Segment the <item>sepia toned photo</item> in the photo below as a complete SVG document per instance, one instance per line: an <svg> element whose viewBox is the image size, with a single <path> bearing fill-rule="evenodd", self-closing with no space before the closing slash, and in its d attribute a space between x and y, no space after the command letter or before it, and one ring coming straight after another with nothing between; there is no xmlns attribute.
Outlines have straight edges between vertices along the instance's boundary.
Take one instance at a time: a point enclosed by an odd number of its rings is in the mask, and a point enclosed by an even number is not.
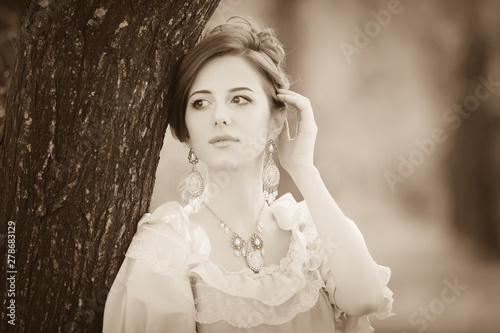
<svg viewBox="0 0 500 333"><path fill-rule="evenodd" d="M497 333L500 302L500 51L500 2L493 0L372 0L240 0L160 1L0 0L0 202L2 271L0 325L1 332L208 333L304 333L444 333Z"/></svg>

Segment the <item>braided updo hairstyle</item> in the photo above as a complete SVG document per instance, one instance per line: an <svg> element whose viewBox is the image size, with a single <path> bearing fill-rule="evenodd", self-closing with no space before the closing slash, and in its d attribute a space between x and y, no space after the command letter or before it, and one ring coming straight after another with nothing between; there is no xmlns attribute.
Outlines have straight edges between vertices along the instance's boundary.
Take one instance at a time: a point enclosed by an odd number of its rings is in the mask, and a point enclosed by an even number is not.
<svg viewBox="0 0 500 333"><path fill-rule="evenodd" d="M272 111L285 109L285 105L276 98L276 89L289 89L289 81L284 71L285 53L281 44L277 39L272 29L266 28L241 17L232 17L225 23L209 30L203 35L197 45L187 53L180 63L171 82L170 99L167 121L171 128L172 133L181 143L190 138L185 122L185 116L189 91L195 78L203 66L210 60L216 57L231 55L243 57L252 64L263 76Z"/></svg>

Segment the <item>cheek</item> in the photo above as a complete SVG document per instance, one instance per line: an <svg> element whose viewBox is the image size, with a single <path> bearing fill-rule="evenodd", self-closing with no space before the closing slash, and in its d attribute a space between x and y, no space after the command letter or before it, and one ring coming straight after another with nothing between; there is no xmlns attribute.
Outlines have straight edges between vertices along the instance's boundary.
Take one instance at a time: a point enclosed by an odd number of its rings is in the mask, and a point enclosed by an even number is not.
<svg viewBox="0 0 500 333"><path fill-rule="evenodd" d="M185 118L185 122L189 135L189 141L188 143L191 148L193 148L198 157L204 162L211 157L205 155L209 146L208 141L211 135L211 126L210 119L206 118L208 113L187 112Z"/></svg>
<svg viewBox="0 0 500 333"><path fill-rule="evenodd" d="M190 112L186 112L185 121L186 127L191 137L198 134L202 128L203 122L200 116L192 113Z"/></svg>
<svg viewBox="0 0 500 333"><path fill-rule="evenodd" d="M249 148L256 153L256 155L260 154L264 149L267 141L269 130L268 128L269 122L267 119L255 119L252 121L247 121L246 125L245 138L245 147Z"/></svg>

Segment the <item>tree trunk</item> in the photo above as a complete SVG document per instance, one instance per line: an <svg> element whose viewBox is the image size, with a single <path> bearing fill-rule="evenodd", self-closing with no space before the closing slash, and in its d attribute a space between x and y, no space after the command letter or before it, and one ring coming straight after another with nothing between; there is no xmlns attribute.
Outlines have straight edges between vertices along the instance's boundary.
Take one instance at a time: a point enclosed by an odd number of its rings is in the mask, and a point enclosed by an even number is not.
<svg viewBox="0 0 500 333"><path fill-rule="evenodd" d="M107 294L136 228L136 223L148 209L161 147L166 129L166 98L172 69L185 50L193 45L218 4L218 0L192 1L137 0L124 2L120 1L46 0L29 2L18 41L15 68L8 92L1 174L2 187L0 212L1 220L5 222L3 243L16 250L8 252L8 246L1 246L2 257L8 262L8 281L4 275L1 294L6 295L15 288L15 297L3 298L1 316L2 332L6 326L20 332L97 332L101 330L103 309ZM15 300L15 327L8 324L12 310L4 310Z"/></svg>

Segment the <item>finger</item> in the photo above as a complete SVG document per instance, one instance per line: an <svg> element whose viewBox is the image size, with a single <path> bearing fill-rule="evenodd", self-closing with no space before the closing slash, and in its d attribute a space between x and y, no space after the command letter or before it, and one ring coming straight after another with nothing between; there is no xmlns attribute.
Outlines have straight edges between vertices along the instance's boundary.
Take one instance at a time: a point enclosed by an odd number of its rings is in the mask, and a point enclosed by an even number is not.
<svg viewBox="0 0 500 333"><path fill-rule="evenodd" d="M299 123L304 123L302 125L307 127L310 126L315 126L314 115L310 103L308 99L298 94L294 93L294 94L288 92L286 93L281 93L277 94L278 98L285 103L294 107L298 110L298 117Z"/></svg>
<svg viewBox="0 0 500 333"><path fill-rule="evenodd" d="M281 100L294 106L300 109L304 109L308 108L312 109L311 106L309 99L297 93L287 90L278 89L278 93L277 95Z"/></svg>
<svg viewBox="0 0 500 333"><path fill-rule="evenodd" d="M306 97L298 93L291 90L283 89L277 89L277 93L286 94L294 95L298 97L306 98Z"/></svg>
<svg viewBox="0 0 500 333"><path fill-rule="evenodd" d="M300 109L302 109L308 107L307 99L305 97L288 93L278 93L277 96L280 100L284 102Z"/></svg>
<svg viewBox="0 0 500 333"><path fill-rule="evenodd" d="M310 100L306 97L296 92L290 90L282 89L277 89L277 94L283 95L286 96L285 98L293 96L296 97L297 100L301 101L303 105L310 107L311 105Z"/></svg>

